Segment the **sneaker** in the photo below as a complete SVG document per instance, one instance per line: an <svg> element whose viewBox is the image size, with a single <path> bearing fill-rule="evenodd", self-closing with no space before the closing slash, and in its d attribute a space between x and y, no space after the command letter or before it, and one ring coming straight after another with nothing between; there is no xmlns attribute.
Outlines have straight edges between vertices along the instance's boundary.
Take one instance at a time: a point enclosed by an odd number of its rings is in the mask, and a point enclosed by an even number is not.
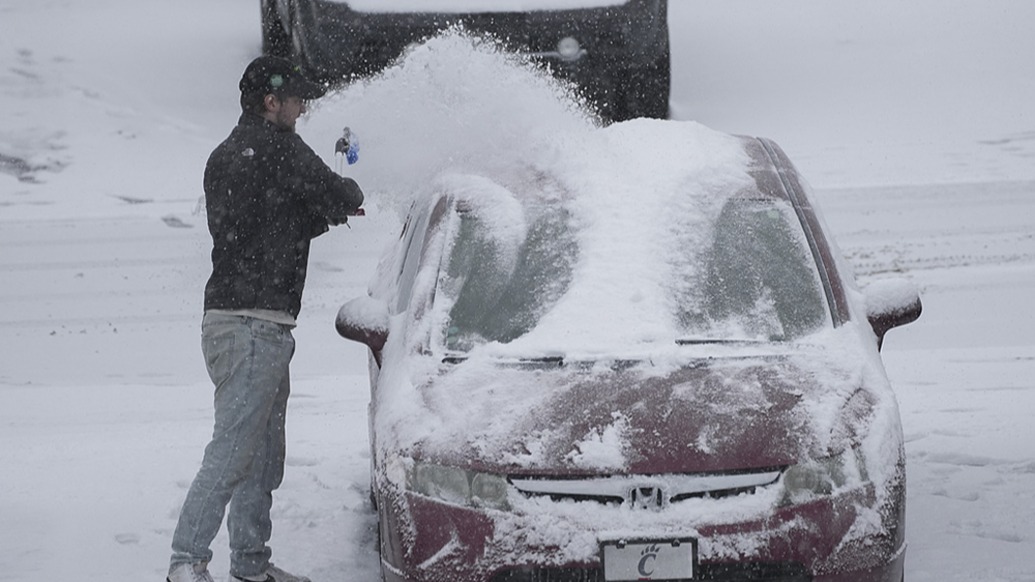
<svg viewBox="0 0 1035 582"><path fill-rule="evenodd" d="M238 577L231 574L229 578L229 582L312 582L308 577L293 575L270 563L265 573L259 576L247 577Z"/></svg>
<svg viewBox="0 0 1035 582"><path fill-rule="evenodd" d="M186 563L177 565L170 570L166 582L215 582L207 569L207 562L201 562L196 564L192 564Z"/></svg>

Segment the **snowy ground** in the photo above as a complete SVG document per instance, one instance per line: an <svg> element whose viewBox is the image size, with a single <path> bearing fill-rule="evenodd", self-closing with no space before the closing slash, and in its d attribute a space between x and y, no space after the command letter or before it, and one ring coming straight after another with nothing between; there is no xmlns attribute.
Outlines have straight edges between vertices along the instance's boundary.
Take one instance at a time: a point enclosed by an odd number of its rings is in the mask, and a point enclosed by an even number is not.
<svg viewBox="0 0 1035 582"><path fill-rule="evenodd" d="M204 216L195 213L204 159L237 119L236 81L259 46L256 2L5 0L0 7L0 456L0 581L163 579L177 511L211 428L211 392L198 349L202 288L208 269ZM861 278L890 271L906 272L920 284L926 309L919 323L890 333L883 352L901 404L909 465L907 578L911 581L1035 581L1035 382L1035 188L1035 38L1030 33L1035 6L1025 0L808 1L672 0L674 113L724 131L776 138L816 187L825 214ZM307 571L318 581L376 579L374 517L366 503L367 466L365 354L337 337L331 322L340 303L362 292L380 251L399 227L391 204L382 204L348 230L340 227L316 242L295 359L287 476L276 503L273 545L281 565ZM360 129L364 158L354 171L372 199L393 200L391 189L474 143L483 148L487 119L512 132L548 133L556 120L522 123L538 93L495 94L499 79L440 76L467 64L461 55L443 54L447 67L354 94L316 111L300 130L318 149L344 123ZM225 537L219 537L214 573L226 573Z"/></svg>

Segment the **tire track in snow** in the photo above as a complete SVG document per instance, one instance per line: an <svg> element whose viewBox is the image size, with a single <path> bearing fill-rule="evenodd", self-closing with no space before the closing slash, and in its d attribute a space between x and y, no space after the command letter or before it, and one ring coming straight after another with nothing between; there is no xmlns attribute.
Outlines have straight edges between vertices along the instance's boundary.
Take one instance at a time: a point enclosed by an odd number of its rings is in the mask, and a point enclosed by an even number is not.
<svg viewBox="0 0 1035 582"><path fill-rule="evenodd" d="M845 189L820 192L821 202L846 257L861 278L891 273L905 273L937 269L949 269L996 265L1034 265L1035 259L1035 182L1003 182L997 183L907 186Z"/></svg>

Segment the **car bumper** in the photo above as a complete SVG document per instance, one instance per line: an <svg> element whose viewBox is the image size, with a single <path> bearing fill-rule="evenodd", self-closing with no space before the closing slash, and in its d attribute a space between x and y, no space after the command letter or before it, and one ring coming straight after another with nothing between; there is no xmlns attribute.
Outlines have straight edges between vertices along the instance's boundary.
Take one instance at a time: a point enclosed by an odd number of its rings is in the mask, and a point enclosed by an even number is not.
<svg viewBox="0 0 1035 582"><path fill-rule="evenodd" d="M593 518L579 518L578 504L571 502L559 511L549 506L566 502L541 501L531 506L543 509L543 513L486 511L447 504L408 492L381 502L382 561L385 579L391 582L482 582L603 581L599 543L620 538L652 539L695 538L698 547L697 580L750 580L762 582L899 582L903 571L905 547L901 534L902 491L896 489L893 502L879 509L871 487L767 512L752 509L753 517L726 523L680 523L680 518L657 511L657 527L648 527L649 519L629 519L631 510L626 507L589 508ZM726 504L735 515L740 498L699 501L703 504ZM706 513L714 516L722 507L711 507Z"/></svg>

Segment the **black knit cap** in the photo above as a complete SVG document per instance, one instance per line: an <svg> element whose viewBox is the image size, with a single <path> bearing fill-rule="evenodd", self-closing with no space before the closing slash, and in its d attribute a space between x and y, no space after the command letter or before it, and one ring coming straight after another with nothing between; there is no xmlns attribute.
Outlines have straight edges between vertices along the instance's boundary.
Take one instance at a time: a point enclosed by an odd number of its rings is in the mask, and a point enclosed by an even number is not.
<svg viewBox="0 0 1035 582"><path fill-rule="evenodd" d="M285 97L298 97L306 100L319 98L326 93L326 87L311 81L305 77L299 68L286 59L272 56L260 56L252 61L246 69L240 81L239 87L243 96L262 97L269 94Z"/></svg>

